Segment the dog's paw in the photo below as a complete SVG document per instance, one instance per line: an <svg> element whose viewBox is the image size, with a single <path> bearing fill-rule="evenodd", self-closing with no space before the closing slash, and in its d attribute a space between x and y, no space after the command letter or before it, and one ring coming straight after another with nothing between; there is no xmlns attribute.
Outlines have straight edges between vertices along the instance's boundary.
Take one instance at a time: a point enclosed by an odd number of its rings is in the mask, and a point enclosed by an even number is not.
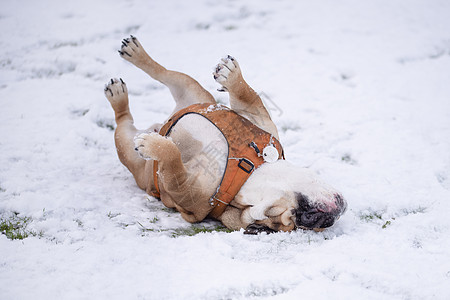
<svg viewBox="0 0 450 300"><path fill-rule="evenodd" d="M221 60L218 65L217 65L213 74L214 79L223 86L218 91L230 91L236 83L237 84L243 81L241 71L238 63L234 57L229 55Z"/></svg>
<svg viewBox="0 0 450 300"><path fill-rule="evenodd" d="M134 139L135 149L141 157L148 160L151 159L156 160L160 160L165 154L168 149L175 145L170 138L162 136L157 133L154 132L150 133L142 133L137 135Z"/></svg>
<svg viewBox="0 0 450 300"><path fill-rule="evenodd" d="M121 109L123 105L128 105L128 93L127 88L125 82L121 79L113 78L105 85L104 92L106 97L111 104L114 110L119 110Z"/></svg>
<svg viewBox="0 0 450 300"><path fill-rule="evenodd" d="M264 232L268 234L273 233L277 232L276 231L266 226L259 224L252 224L248 225L243 234L256 235Z"/></svg>
<svg viewBox="0 0 450 300"><path fill-rule="evenodd" d="M119 53L121 57L139 67L145 60L149 59L149 57L142 46L137 38L131 35L129 38L126 38L122 41L121 50L118 50Z"/></svg>
<svg viewBox="0 0 450 300"><path fill-rule="evenodd" d="M122 79L112 78L105 86L104 91L105 95L109 101L116 100L124 96L127 96L128 93L127 88L125 83Z"/></svg>

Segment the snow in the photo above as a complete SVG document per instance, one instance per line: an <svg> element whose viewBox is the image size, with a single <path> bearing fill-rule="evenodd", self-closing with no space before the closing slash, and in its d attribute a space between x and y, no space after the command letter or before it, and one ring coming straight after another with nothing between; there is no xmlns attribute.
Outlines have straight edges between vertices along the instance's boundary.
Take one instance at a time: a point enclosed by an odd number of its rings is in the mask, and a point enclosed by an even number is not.
<svg viewBox="0 0 450 300"><path fill-rule="evenodd" d="M0 299L330 299L450 299L450 90L450 2L441 0L237 1L75 1L4 1L1 8L0 93L0 217L5 218L15 212L33 219L28 228L43 235L12 241L0 234ZM323 180L340 190L348 202L348 210L335 226L320 233L302 231L254 236L223 232L203 233L193 236L176 234L193 226L138 188L115 154L113 139L113 112L103 94L103 85L112 77L122 77L130 90L131 109L139 128L164 121L175 106L168 90L123 60L117 54L121 39L131 34L136 35L152 56L164 66L191 74L222 103L227 103L226 93L219 93L211 74L220 57L229 54L237 58L248 83L283 111L272 113L289 161L319 173ZM219 224L209 220L197 226L213 227Z"/></svg>

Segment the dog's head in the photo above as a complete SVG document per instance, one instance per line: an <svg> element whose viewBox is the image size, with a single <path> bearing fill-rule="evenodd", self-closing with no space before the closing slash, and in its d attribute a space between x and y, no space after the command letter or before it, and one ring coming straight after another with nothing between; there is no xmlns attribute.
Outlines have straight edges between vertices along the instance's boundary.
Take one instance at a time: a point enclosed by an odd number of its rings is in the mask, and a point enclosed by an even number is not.
<svg viewBox="0 0 450 300"><path fill-rule="evenodd" d="M253 234L260 232L289 231L299 228L320 231L333 225L346 210L347 204L342 195L335 189L318 179L316 175L308 169L295 167L284 161L280 161L274 164L266 164L254 172L240 193L239 204L244 207L241 218L246 227L246 233Z"/></svg>

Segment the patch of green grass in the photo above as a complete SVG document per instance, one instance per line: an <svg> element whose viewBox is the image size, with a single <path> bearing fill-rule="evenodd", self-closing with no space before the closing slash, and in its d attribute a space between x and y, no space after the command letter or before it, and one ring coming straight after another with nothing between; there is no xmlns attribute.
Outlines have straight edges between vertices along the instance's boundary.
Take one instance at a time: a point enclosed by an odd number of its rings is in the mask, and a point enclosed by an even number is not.
<svg viewBox="0 0 450 300"><path fill-rule="evenodd" d="M136 223L141 227L140 229L143 237L149 232L167 232L171 233L171 238L175 238L183 236L193 236L201 233L224 232L229 233L233 231L223 226L217 226L209 228L205 226L192 226L187 228L165 229L157 228L159 229L150 228L146 227L139 222Z"/></svg>
<svg viewBox="0 0 450 300"><path fill-rule="evenodd" d="M173 230L172 237L174 238L182 236L192 236L196 235L200 233L201 233L224 232L229 233L233 231L223 226L217 226L212 228L208 228L204 226L191 226L193 227L185 228L181 228Z"/></svg>
<svg viewBox="0 0 450 300"><path fill-rule="evenodd" d="M156 231L156 230L152 228L148 228L144 226L139 222L136 223L139 225L140 225L141 229L140 229L142 234L140 235L145 236L145 233L148 232L152 232Z"/></svg>
<svg viewBox="0 0 450 300"><path fill-rule="evenodd" d="M28 230L27 227L32 221L32 217L20 217L18 213L14 213L9 217L2 217L0 220L0 233L5 234L8 239L15 240L17 239L22 240L26 238L31 235L32 236L37 236L42 237L44 233L40 232L39 234L31 230Z"/></svg>
<svg viewBox="0 0 450 300"><path fill-rule="evenodd" d="M164 207L160 209L163 211L169 213L178 213L175 209L171 208Z"/></svg>
<svg viewBox="0 0 450 300"><path fill-rule="evenodd" d="M383 215L377 212L373 212L373 213L366 214L362 214L360 217L360 219L365 221L368 222L376 220L383 220L382 216Z"/></svg>
<svg viewBox="0 0 450 300"><path fill-rule="evenodd" d="M391 221L387 220L389 221L386 221L384 225L383 224L382 228L385 229L390 225L391 225Z"/></svg>
<svg viewBox="0 0 450 300"><path fill-rule="evenodd" d="M360 215L360 219L366 222L375 222L381 224L380 221L383 222L382 229L385 229L393 223L391 222L395 220L395 218L391 218L390 220L385 220L382 215L382 213L376 212L371 212L373 213L364 214Z"/></svg>
<svg viewBox="0 0 450 300"><path fill-rule="evenodd" d="M152 219L148 221L153 224L158 222L159 220L160 219L156 216Z"/></svg>

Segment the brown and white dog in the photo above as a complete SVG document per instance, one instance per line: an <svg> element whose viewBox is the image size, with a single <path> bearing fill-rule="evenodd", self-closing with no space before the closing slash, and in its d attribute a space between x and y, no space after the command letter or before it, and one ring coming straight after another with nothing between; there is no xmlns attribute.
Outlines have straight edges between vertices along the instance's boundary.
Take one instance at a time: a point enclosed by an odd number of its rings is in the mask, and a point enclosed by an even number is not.
<svg viewBox="0 0 450 300"><path fill-rule="evenodd" d="M224 170L217 171L212 177L211 172L205 173L205 163L212 161L205 158L204 145L196 139L195 132L178 131L178 136L169 137L158 134L162 124L155 124L145 131L138 131L133 124L133 118L129 109L127 87L122 80L112 79L105 87L105 94L114 109L117 126L115 133L115 141L119 159L132 173L139 187L151 194L155 192L154 167L155 161L161 200L165 206L178 210L187 222L199 222L211 215L211 198L217 191ZM345 212L347 204L339 192L319 180L311 170L294 166L280 158L271 163L264 163L251 174L221 215L214 216L228 228L233 230L246 229L245 233L254 234L261 232L290 231L299 228L319 231L332 225ZM217 105L213 96L191 77L182 73L165 69L150 57L136 38L132 36L122 42L120 56L168 87L176 103L176 107L172 115L181 110L198 103ZM229 56L219 62L213 75L215 80L222 85L221 90L228 92L231 110L243 117L275 138L279 139L277 129L259 96L244 80L238 63L233 57ZM212 165L211 169L221 169Z"/></svg>

